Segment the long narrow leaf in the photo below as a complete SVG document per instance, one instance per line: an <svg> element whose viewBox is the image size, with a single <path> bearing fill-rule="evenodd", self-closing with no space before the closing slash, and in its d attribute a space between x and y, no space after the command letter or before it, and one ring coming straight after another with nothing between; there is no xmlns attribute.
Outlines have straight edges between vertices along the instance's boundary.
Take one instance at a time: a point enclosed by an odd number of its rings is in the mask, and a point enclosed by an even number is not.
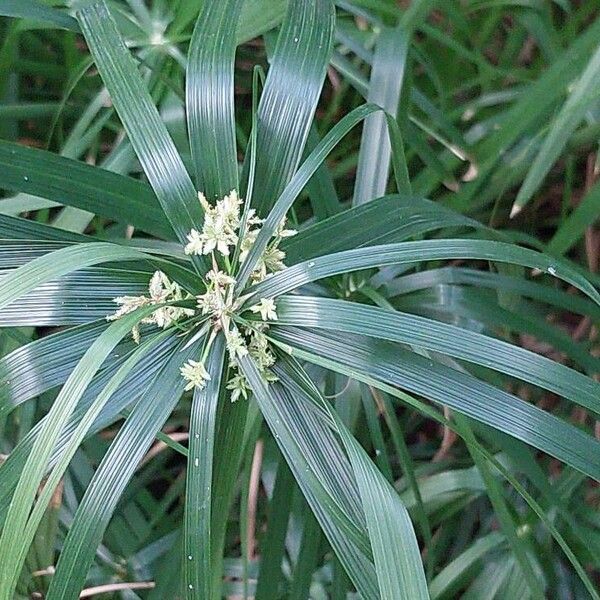
<svg viewBox="0 0 600 600"><path fill-rule="evenodd" d="M313 281L345 272L396 264L413 264L428 260L458 259L457 258L493 261L516 264L545 271L572 284L600 305L600 294L583 276L567 264L537 252L507 243L478 240L431 240L385 245L346 251L323 256L295 265L280 272L251 289L260 297L271 297L285 293Z"/></svg>
<svg viewBox="0 0 600 600"><path fill-rule="evenodd" d="M103 534L124 489L151 443L178 401L185 385L180 373L180 368L187 359L194 356L197 351L196 344L185 349L182 341L181 350L174 353L171 359L158 375L150 389L136 405L98 467L80 504L61 553L48 593L48 600L77 600L84 585L89 567Z"/></svg>
<svg viewBox="0 0 600 600"><path fill-rule="evenodd" d="M164 125L136 66L117 29L116 25L104 0L100 0L86 5L75 13L101 75L132 144L161 205L179 239L184 243L190 230L202 222L202 212L196 196L196 190Z"/></svg>
<svg viewBox="0 0 600 600"><path fill-rule="evenodd" d="M244 0L225 0L221 2L206 2L198 18L190 44L186 76L186 105L190 145L196 171L196 182L209 199L223 196L233 189L239 189L235 128L234 89L234 63L237 39L230 32L236 27Z"/></svg>
<svg viewBox="0 0 600 600"><path fill-rule="evenodd" d="M257 205L260 212L265 214L291 178L301 158L323 83L328 63L334 28L334 8L331 0L298 0L290 3L280 34L259 106L259 121L255 188L261 191L261 197Z"/></svg>
<svg viewBox="0 0 600 600"><path fill-rule="evenodd" d="M186 484L186 498L184 523L185 585L188 590L187 598L191 600L209 600L212 596L211 515L214 443L216 428L217 409L225 354L224 337L219 335L215 341L206 360L207 370L211 377L205 389L195 390L190 419L190 437Z"/></svg>
<svg viewBox="0 0 600 600"><path fill-rule="evenodd" d="M419 394L523 441L570 465L596 480L600 480L600 462L597 458L600 442L573 426L487 383L403 349L399 345L353 335L316 333L298 329L281 327L271 333L272 337L290 346L298 356L345 374L386 391L395 387Z"/></svg>
<svg viewBox="0 0 600 600"><path fill-rule="evenodd" d="M316 297L288 297L280 298L278 306L278 323L298 326L322 328L359 334L411 345L446 354L498 370L556 393L600 414L600 384L591 379L563 365L511 344L454 326L421 317L348 302Z"/></svg>

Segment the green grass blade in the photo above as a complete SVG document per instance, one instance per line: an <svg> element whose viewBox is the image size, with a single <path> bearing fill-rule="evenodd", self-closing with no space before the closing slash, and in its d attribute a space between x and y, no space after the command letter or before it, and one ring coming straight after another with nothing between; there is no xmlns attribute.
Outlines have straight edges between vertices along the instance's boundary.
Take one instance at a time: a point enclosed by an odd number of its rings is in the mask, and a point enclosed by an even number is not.
<svg viewBox="0 0 600 600"><path fill-rule="evenodd" d="M204 390L195 390L190 417L190 432L186 484L186 497L184 521L184 553L186 597L190 600L208 600L212 597L212 555L211 514L214 446L217 410L225 353L224 337L221 335L216 338L206 360L206 367L211 379Z"/></svg>
<svg viewBox="0 0 600 600"><path fill-rule="evenodd" d="M448 209L437 203L412 196L396 195L389 195L352 208L302 230L295 236L283 240L281 247L286 253L286 264L292 265L304 260L323 255L366 246L400 242L431 231L452 227L479 229L483 227L480 223ZM343 231L345 235L338 235L338 231Z"/></svg>
<svg viewBox="0 0 600 600"><path fill-rule="evenodd" d="M0 140L0 186L8 190L26 193L92 212L110 219L116 219L164 239L174 238L173 230L170 225L164 218L164 214L151 188L145 183L48 152Z"/></svg>
<svg viewBox="0 0 600 600"><path fill-rule="evenodd" d="M514 202L511 213L512 217L519 212L530 200L542 181L562 152L575 129L583 119L587 110L598 98L598 81L600 77L600 45L594 53L555 120L552 124L551 128L522 185Z"/></svg>
<svg viewBox="0 0 600 600"><path fill-rule="evenodd" d="M600 295L585 277L565 262L525 248L506 243L481 240L453 240L430 240L392 244L355 249L318 257L290 267L274 275L267 280L251 288L259 297L271 297L283 294L312 281L341 273L396 264L413 264L429 260L457 259L457 258L493 261L520 265L541 270L571 283L600 305Z"/></svg>
<svg viewBox="0 0 600 600"><path fill-rule="evenodd" d="M333 3L329 0L299 0L289 3L288 12L282 26L259 106L259 121L255 188L261 191L261 196L256 206L264 216L293 175L301 158L323 83L328 63L334 28L335 17Z"/></svg>
<svg viewBox="0 0 600 600"><path fill-rule="evenodd" d="M77 17L93 57L130 140L161 205L180 241L186 243L186 236L192 228L202 222L202 212L195 188L156 108L133 59L128 51L104 0L88 3L77 12Z"/></svg>
<svg viewBox="0 0 600 600"><path fill-rule="evenodd" d="M226 0L218 3L206 2L198 18L190 44L186 76L186 106L190 146L195 167L197 184L209 200L226 195L233 189L239 190L235 126L234 89L234 64L236 48L236 41L231 32L238 22L244 0Z"/></svg>
<svg viewBox="0 0 600 600"><path fill-rule="evenodd" d="M365 104L355 109L340 120L315 148L300 168L293 176L278 198L263 224L260 232L241 268L237 278L239 287L243 287L250 275L256 262L265 249L274 232L302 190L321 165L327 156L345 135L370 114L379 110L375 105Z"/></svg>
<svg viewBox="0 0 600 600"><path fill-rule="evenodd" d="M563 255L575 245L580 240L587 228L593 225L600 217L600 183L596 183L592 188L588 190L578 205L558 228L547 246L547 250L550 254Z"/></svg>
<svg viewBox="0 0 600 600"><path fill-rule="evenodd" d="M16 269L0 280L0 307L4 308L12 302L46 282L59 278L73 271L86 267L106 262L124 260L144 260L149 256L136 250L102 242L78 244L43 255Z"/></svg>
<svg viewBox="0 0 600 600"><path fill-rule="evenodd" d="M489 553L505 544L505 539L503 535L497 532L493 532L477 540L456 558L450 562L440 571L432 581L429 588L432 600L439 600L442 598L451 598L463 587L467 575L481 563L488 553Z"/></svg>
<svg viewBox="0 0 600 600"><path fill-rule="evenodd" d="M73 328L50 335L18 348L0 360L0 378L5 384L0 389L0 420L22 403L57 385L62 384L93 341L109 325L105 320Z"/></svg>
<svg viewBox="0 0 600 600"><path fill-rule="evenodd" d="M256 399L268 425L273 431L281 450L305 497L343 565L364 597L369 599L378 597L378 587L375 571L369 555L369 543L364 532L364 518L351 476L350 466L338 441L333 437L325 416L317 417L288 388L295 384L283 373L277 372L287 386L266 385L252 361L242 358L242 369L252 387Z"/></svg>
<svg viewBox="0 0 600 600"><path fill-rule="evenodd" d="M298 364L294 362L289 368L292 374L296 375L300 387L316 406L320 407L331 419L349 457L365 516L367 533L371 545L379 587L381 598L416 599L428 599L429 597L419 549L413 527L407 511L398 494L366 454L335 412L330 408Z"/></svg>
<svg viewBox="0 0 600 600"><path fill-rule="evenodd" d="M50 7L45 4L36 0L27 0L27 3L20 0L3 0L0 3L0 15L4 16L28 19L48 25L77 32L80 30L76 20L61 10Z"/></svg>
<svg viewBox="0 0 600 600"><path fill-rule="evenodd" d="M149 356L141 359L138 370L130 375L111 397L102 412L94 422L89 431L91 435L119 419L126 408L137 401L140 396L145 393L159 369L163 366L174 348L176 339L172 336ZM5 518L12 491L16 486L24 465L39 434L45 426L48 416L46 415L22 438L4 462L0 466L0 520ZM48 468L52 467L58 460L64 446L82 418L114 373L116 364L105 368L93 378L59 436L48 461ZM119 352L120 345L115 351Z"/></svg>
<svg viewBox="0 0 600 600"><path fill-rule="evenodd" d="M95 421L110 398L123 382L140 360L145 355L172 333L163 332L145 342L137 348L115 373L79 421L76 428L69 437L68 442L61 449L60 458L45 481L43 489L38 496L37 500L27 522L25 529L21 534L20 543L21 560L25 559L26 549L33 539L40 523L56 489L70 462Z"/></svg>
<svg viewBox="0 0 600 600"><path fill-rule="evenodd" d="M292 474L285 461L280 457L274 486L267 518L268 526L267 531L261 541L260 556L260 568L255 595L256 600L276 600L281 597L282 561L285 555L285 545L293 494L295 490L294 479Z"/></svg>
<svg viewBox="0 0 600 600"><path fill-rule="evenodd" d="M6 518L6 524L0 538L0 548L2 555L6 557L2 565L2 577L0 577L0 599L11 600L27 549L19 544L38 487L44 474L47 462L60 433L77 403L93 377L109 354L125 335L129 334L132 327L152 310L146 309L115 322L97 338L78 363L66 382L53 405L44 428L35 440L31 453L24 467L12 498Z"/></svg>
<svg viewBox="0 0 600 600"><path fill-rule="evenodd" d="M600 384L592 379L565 366L520 347L455 326L422 317L344 301L315 297L285 296L278 301L278 324L306 327L314 327L359 334L418 347L442 353L500 371L510 376L515 377L556 393L600 415Z"/></svg>
<svg viewBox="0 0 600 600"><path fill-rule="evenodd" d="M412 524L407 511L396 492L376 468L359 445L347 435L344 438L360 491L368 528L381 595L384 598L395 598L408 600L425 599L429 598L418 545Z"/></svg>
<svg viewBox="0 0 600 600"><path fill-rule="evenodd" d="M396 116L408 53L409 40L402 29L392 29L386 28L380 34L376 44L369 86L367 102L381 106L387 113ZM387 187L391 154L391 147L386 124L386 116L383 112L374 114L366 118L362 134L353 200L353 205L359 205L384 195Z"/></svg>
<svg viewBox="0 0 600 600"><path fill-rule="evenodd" d="M271 331L271 338L289 345L298 356L387 391L393 386L418 394L527 443L568 464L595 480L600 479L600 462L597 457L600 442L568 423L482 381L403 349L397 344L338 333L333 335L292 328L278 328Z"/></svg>
<svg viewBox="0 0 600 600"><path fill-rule="evenodd" d="M488 497L491 503L501 528L515 556L516 564L524 579L531 597L538 600L544 600L545 596L543 583L539 581L528 553L527 544L518 536L516 524L503 493L501 485L493 476L485 460L473 449L475 440L474 436L464 418L459 416L457 420L461 425L461 429L466 433L465 441L485 484Z"/></svg>
<svg viewBox="0 0 600 600"><path fill-rule="evenodd" d="M151 443L177 403L185 385L180 373L180 368L187 359L195 357L198 350L195 344L185 350L183 341L180 347L156 377L151 387L135 406L102 460L80 504L64 544L48 593L48 600L76 600L85 583L88 570L110 519L125 488Z"/></svg>

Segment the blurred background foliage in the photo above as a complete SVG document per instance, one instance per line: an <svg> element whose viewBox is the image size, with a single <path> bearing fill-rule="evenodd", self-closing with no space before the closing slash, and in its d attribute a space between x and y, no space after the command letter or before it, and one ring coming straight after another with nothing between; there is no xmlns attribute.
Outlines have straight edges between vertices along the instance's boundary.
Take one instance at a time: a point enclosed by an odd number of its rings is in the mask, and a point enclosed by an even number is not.
<svg viewBox="0 0 600 600"><path fill-rule="evenodd" d="M341 117L368 99L398 116L413 193L493 228L499 236L568 260L598 286L600 235L595 226L600 210L600 2L596 0L338 0L334 47L306 151L310 151ZM505 533L507 523L537 572L543 572L551 598L588 598L589 593L537 515L512 488L496 477L452 430L366 386L337 377L329 378L327 391L342 418L404 500L416 523L432 598L527 598L533 596ZM45 150L143 180L144 176L70 11L74 6L60 1L0 0L0 85L0 213L110 240L142 235L111 205L103 212L85 197L69 190L58 165L46 164L46 176L28 182L6 141ZM498 337L598 378L600 309L546 272L527 272L521 267L498 266L484 271L478 261L431 264L427 270L385 267L373 286L353 285L353 274L343 278L356 300L433 318ZM260 425L249 436L226 538L225 591L230 598L347 598L353 588L334 556L273 441ZM174 598L178 554L170 551L177 542L185 493L185 460L174 446L187 443L189 403L177 408L129 484L104 537L88 579L88 598ZM189 172L193 171L184 111L184 79L188 44L202 3L185 0L125 0L108 3ZM509 472L537 501L597 586L599 581L600 529L598 486L581 473L500 433L481 427L478 434ZM301 225L321 220L394 190L389 180L390 153L385 119L374 116L339 143L294 204L292 220ZM19 592L25 597L42 598L51 579L55 558L83 492L118 427L111 425L83 443L48 509L28 557ZM235 36L238 44L235 73L236 129L240 162L246 154L252 122L253 65L260 64L266 72L288 3L284 0L246 0ZM480 366L471 366L474 373L600 438L596 417L553 394ZM47 410L57 393L53 386L40 385L41 394L0 420L0 451L5 457ZM1 355L57 330L53 327L31 327L24 318L23 326L0 329ZM99 315L110 313L112 294L97 300ZM394 218L393 208L383 205L378 219ZM410 476L417 477L420 499L412 491ZM160 236L164 222L146 230ZM504 526L499 523L498 505L506 512ZM0 319L14 324L7 309ZM127 279L134 291L144 284ZM72 323L77 323L77 306L72 307ZM259 572L259 559L271 566ZM139 203L128 210L144 211Z"/></svg>

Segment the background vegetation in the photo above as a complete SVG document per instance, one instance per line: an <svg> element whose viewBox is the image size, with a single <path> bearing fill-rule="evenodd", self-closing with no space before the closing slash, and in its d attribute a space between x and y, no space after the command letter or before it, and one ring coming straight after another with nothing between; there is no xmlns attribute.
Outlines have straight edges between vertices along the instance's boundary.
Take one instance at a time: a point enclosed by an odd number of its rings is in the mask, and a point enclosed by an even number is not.
<svg viewBox="0 0 600 600"><path fill-rule="evenodd" d="M597 598L600 573L600 482L599 277L600 238L594 224L600 213L600 3L596 0L384 0L240 1L134 0L86 2L0 0L0 383L0 599L39 598L275 598ZM207 358L215 380L203 391L184 393L179 369L183 360L198 357L201 341L178 330L146 330L139 347L128 336L136 318L107 324L116 296L145 293L151 274L160 267L192 294L200 293L206 266L182 255L184 235L203 218L194 191L220 197L235 187L275 224L283 214L300 233L283 244L289 269L258 286L262 296L278 296L278 323L268 331L279 348L276 385L264 385L250 361L242 368L255 394L232 404L219 377L224 351L221 339Z"/></svg>

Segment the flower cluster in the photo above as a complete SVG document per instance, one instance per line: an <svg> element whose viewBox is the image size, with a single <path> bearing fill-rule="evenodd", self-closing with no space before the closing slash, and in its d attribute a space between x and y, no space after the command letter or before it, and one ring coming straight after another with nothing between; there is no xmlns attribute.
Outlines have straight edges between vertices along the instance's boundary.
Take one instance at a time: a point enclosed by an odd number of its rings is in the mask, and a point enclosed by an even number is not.
<svg viewBox="0 0 600 600"><path fill-rule="evenodd" d="M187 236L188 243L185 247L185 254L206 255L216 251L227 258L230 254L230 249L236 247L239 243L239 261L241 265L246 259L258 236L263 220L257 217L254 209L249 209L244 220L243 232L240 231L241 225L241 207L243 203L236 191L232 190L229 194L212 206L202 193L198 192L198 198L204 210L204 221L201 233L194 228ZM285 266L283 262L286 254L278 247L282 239L297 234L295 230L285 228L285 219L283 219L276 231L273 238L259 259L251 276L254 282L262 281L270 274L282 270Z"/></svg>
<svg viewBox="0 0 600 600"><path fill-rule="evenodd" d="M198 197L204 211L204 221L201 233L194 228L187 236L188 243L185 247L185 254L209 254L215 250L225 256L229 256L231 247L235 247L238 242L238 229L240 225L240 207L242 202L234 189L230 194L218 201L213 208L200 191Z"/></svg>
<svg viewBox="0 0 600 600"><path fill-rule="evenodd" d="M277 377L269 370L276 360L264 333L268 326L267 321L277 321L276 305L273 299L263 298L256 304L250 306L250 311L261 316L262 321L244 321L239 327L236 321L237 314L249 296L234 298L235 279L215 267L207 273L207 285L205 293L197 297L198 307L202 315L208 315L213 332L224 331L229 359L229 377L227 387L231 392L231 400L235 401L241 397L247 398L249 388L245 378L239 369L239 360L249 355L254 361L265 381L275 381ZM189 361L182 369L182 375L188 382L187 390L195 387L202 390L210 379L202 361ZM209 349L205 347L204 357Z"/></svg>
<svg viewBox="0 0 600 600"><path fill-rule="evenodd" d="M278 380L271 370L276 358L265 334L270 322L277 320L276 304L272 298L263 298L253 303L249 301L251 295L236 296L236 281L232 274L237 266L229 261L232 249L240 265L246 260L260 232L263 222L251 208L241 215L242 201L233 189L228 195L211 205L202 193L197 193L204 212L204 220L201 232L193 228L188 235L184 250L187 255L211 255L213 267L206 275L206 288L203 294L196 296L197 310L201 314L200 323L208 323L209 332L200 361L189 360L181 369L181 374L187 383L185 390L203 389L211 378L204 365L208 351L218 332L222 331L225 337L229 361L229 376L227 387L231 392L231 401L248 397L249 386L239 367L239 361L247 356L252 358L265 381L270 382ZM108 320L117 319L141 307L175 302L190 298L184 295L179 285L170 281L162 272L156 271L149 284L149 296L127 296L114 299L121 306ZM283 239L296 234L294 230L286 229L284 218L254 267L251 278L255 283L284 268L285 253L278 247ZM167 305L158 307L152 314L141 321L165 328L182 318L196 315L196 310ZM140 332L136 326L132 332L134 339L139 343ZM256 316L246 319L241 314L247 309ZM225 271L220 266L221 262L225 264Z"/></svg>
<svg viewBox="0 0 600 600"><path fill-rule="evenodd" d="M247 398L249 388L245 378L239 369L239 360L248 355L252 358L266 381L277 380L270 368L276 361L264 332L269 327L267 322L277 320L275 300L266 297L250 307L251 313L260 314L261 320L244 321L238 326L235 318L249 296L234 297L236 280L231 275L218 269L215 252L229 258L232 248L238 248L238 258L240 265L246 260L258 236L263 221L257 217L253 209L249 209L245 215L241 215L242 202L236 191L232 191L212 207L201 192L198 197L205 214L202 232L193 229L187 236L186 254L213 254L213 269L207 273L207 283L205 293L197 297L199 311L210 318L213 332L223 330L226 339L230 374L227 387L231 392L231 400L236 401L239 397ZM270 242L255 266L250 278L255 282L262 281L271 274L284 269L285 254L279 247L281 240L297 233L293 230L285 229L285 218L280 224ZM189 386L202 389L210 379L202 362L190 361L181 371Z"/></svg>
<svg viewBox="0 0 600 600"><path fill-rule="evenodd" d="M115 313L106 317L108 321L116 320L142 307L182 301L193 297L188 294L184 294L179 284L170 280L162 271L156 271L150 280L148 289L149 296L124 296L115 298L114 302L120 305ZM196 312L192 309L167 305L158 308L140 322L144 324L154 324L159 327L165 329L185 316L191 316ZM139 324L132 329L132 336L135 342L139 344L140 338Z"/></svg>

